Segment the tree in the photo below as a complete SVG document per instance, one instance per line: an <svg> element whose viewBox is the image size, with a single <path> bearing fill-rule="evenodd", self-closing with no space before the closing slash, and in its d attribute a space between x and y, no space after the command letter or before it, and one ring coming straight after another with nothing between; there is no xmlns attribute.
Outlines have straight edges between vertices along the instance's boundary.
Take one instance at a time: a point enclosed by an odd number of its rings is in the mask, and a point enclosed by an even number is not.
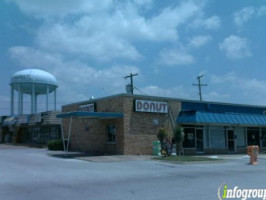
<svg viewBox="0 0 266 200"><path fill-rule="evenodd" d="M163 128L161 128L160 127L159 132L157 135L158 140L160 141L161 147L161 151L162 155L164 150L166 153L164 154L168 155L168 153L166 149L165 148L164 141L167 137L168 135L167 131Z"/></svg>
<svg viewBox="0 0 266 200"><path fill-rule="evenodd" d="M174 137L176 144L176 150L179 154L180 157L181 153L182 151L183 153L183 148L182 144L184 140L184 135L183 128L181 126L177 126L174 130Z"/></svg>
<svg viewBox="0 0 266 200"><path fill-rule="evenodd" d="M166 130L164 128L160 128L159 130L159 134L158 132L157 136L158 139L161 143L162 144L164 140L167 136L168 135Z"/></svg>

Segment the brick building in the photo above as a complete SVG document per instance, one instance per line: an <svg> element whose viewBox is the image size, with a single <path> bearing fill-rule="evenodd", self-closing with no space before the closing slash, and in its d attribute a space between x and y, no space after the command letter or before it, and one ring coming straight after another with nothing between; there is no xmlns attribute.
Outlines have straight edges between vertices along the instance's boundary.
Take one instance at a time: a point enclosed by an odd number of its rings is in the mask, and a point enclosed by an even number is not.
<svg viewBox="0 0 266 200"><path fill-rule="evenodd" d="M136 95L121 94L67 105L62 107L63 114L58 115L59 118L63 118L62 128L65 139L69 141L71 150L76 151L81 151L96 154L152 154L152 142L157 140L157 135L160 128L165 128L169 134L169 138L172 138L173 127L178 124L184 128L185 140L183 144L185 153L189 154L204 153L232 153L245 152L248 145L255 144L266 149L266 107L258 106L230 104L209 102L203 102L170 98Z"/></svg>

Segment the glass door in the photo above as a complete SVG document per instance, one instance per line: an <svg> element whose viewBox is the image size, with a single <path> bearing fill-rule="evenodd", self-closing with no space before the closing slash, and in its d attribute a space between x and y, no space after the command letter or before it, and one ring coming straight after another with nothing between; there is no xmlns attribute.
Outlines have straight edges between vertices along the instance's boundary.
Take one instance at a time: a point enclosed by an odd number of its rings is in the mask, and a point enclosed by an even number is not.
<svg viewBox="0 0 266 200"><path fill-rule="evenodd" d="M227 130L227 139L228 147L228 151L233 152L235 152L235 143L234 130Z"/></svg>
<svg viewBox="0 0 266 200"><path fill-rule="evenodd" d="M196 129L196 149L198 153L203 152L203 129Z"/></svg>

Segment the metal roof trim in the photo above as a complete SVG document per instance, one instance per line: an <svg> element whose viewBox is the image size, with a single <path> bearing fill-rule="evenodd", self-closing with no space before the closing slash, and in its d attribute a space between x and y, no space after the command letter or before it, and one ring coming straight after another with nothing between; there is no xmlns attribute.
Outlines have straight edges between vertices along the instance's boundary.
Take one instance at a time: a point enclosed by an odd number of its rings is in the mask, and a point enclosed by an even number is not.
<svg viewBox="0 0 266 200"><path fill-rule="evenodd" d="M261 126L266 126L266 115L262 114L257 114L237 113L224 113L204 112L199 111L195 112L190 112L186 113L184 110L183 112L181 112L176 121L178 123L186 123L207 124L227 124L234 125ZM193 119L195 120L190 120Z"/></svg>
<svg viewBox="0 0 266 200"><path fill-rule="evenodd" d="M74 112L70 112L59 114L55 117L60 118L65 118L74 117L91 118L123 118L123 113L104 112L83 112L78 111Z"/></svg>

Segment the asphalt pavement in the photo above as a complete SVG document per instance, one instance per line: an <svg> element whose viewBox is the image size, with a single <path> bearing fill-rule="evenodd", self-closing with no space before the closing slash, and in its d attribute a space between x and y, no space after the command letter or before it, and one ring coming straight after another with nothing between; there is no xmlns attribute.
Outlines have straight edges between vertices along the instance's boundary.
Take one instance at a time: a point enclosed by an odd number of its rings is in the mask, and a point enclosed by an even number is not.
<svg viewBox="0 0 266 200"><path fill-rule="evenodd" d="M128 156L128 158L121 156L114 159L108 160L101 158L95 160L87 158L87 159L76 157L68 158L53 156L53 152L43 149L32 148L4 145L0 145L0 199L7 200L44 200L63 199L84 200L93 199L101 200L153 199L179 199L185 200L200 199L211 200L218 199L217 194L218 189L221 184L227 184L228 187L250 188L266 189L266 160L264 155L259 158L259 164L253 166L248 164L248 158L243 155L224 155L225 162L182 164L177 164L151 160L147 157Z"/></svg>

